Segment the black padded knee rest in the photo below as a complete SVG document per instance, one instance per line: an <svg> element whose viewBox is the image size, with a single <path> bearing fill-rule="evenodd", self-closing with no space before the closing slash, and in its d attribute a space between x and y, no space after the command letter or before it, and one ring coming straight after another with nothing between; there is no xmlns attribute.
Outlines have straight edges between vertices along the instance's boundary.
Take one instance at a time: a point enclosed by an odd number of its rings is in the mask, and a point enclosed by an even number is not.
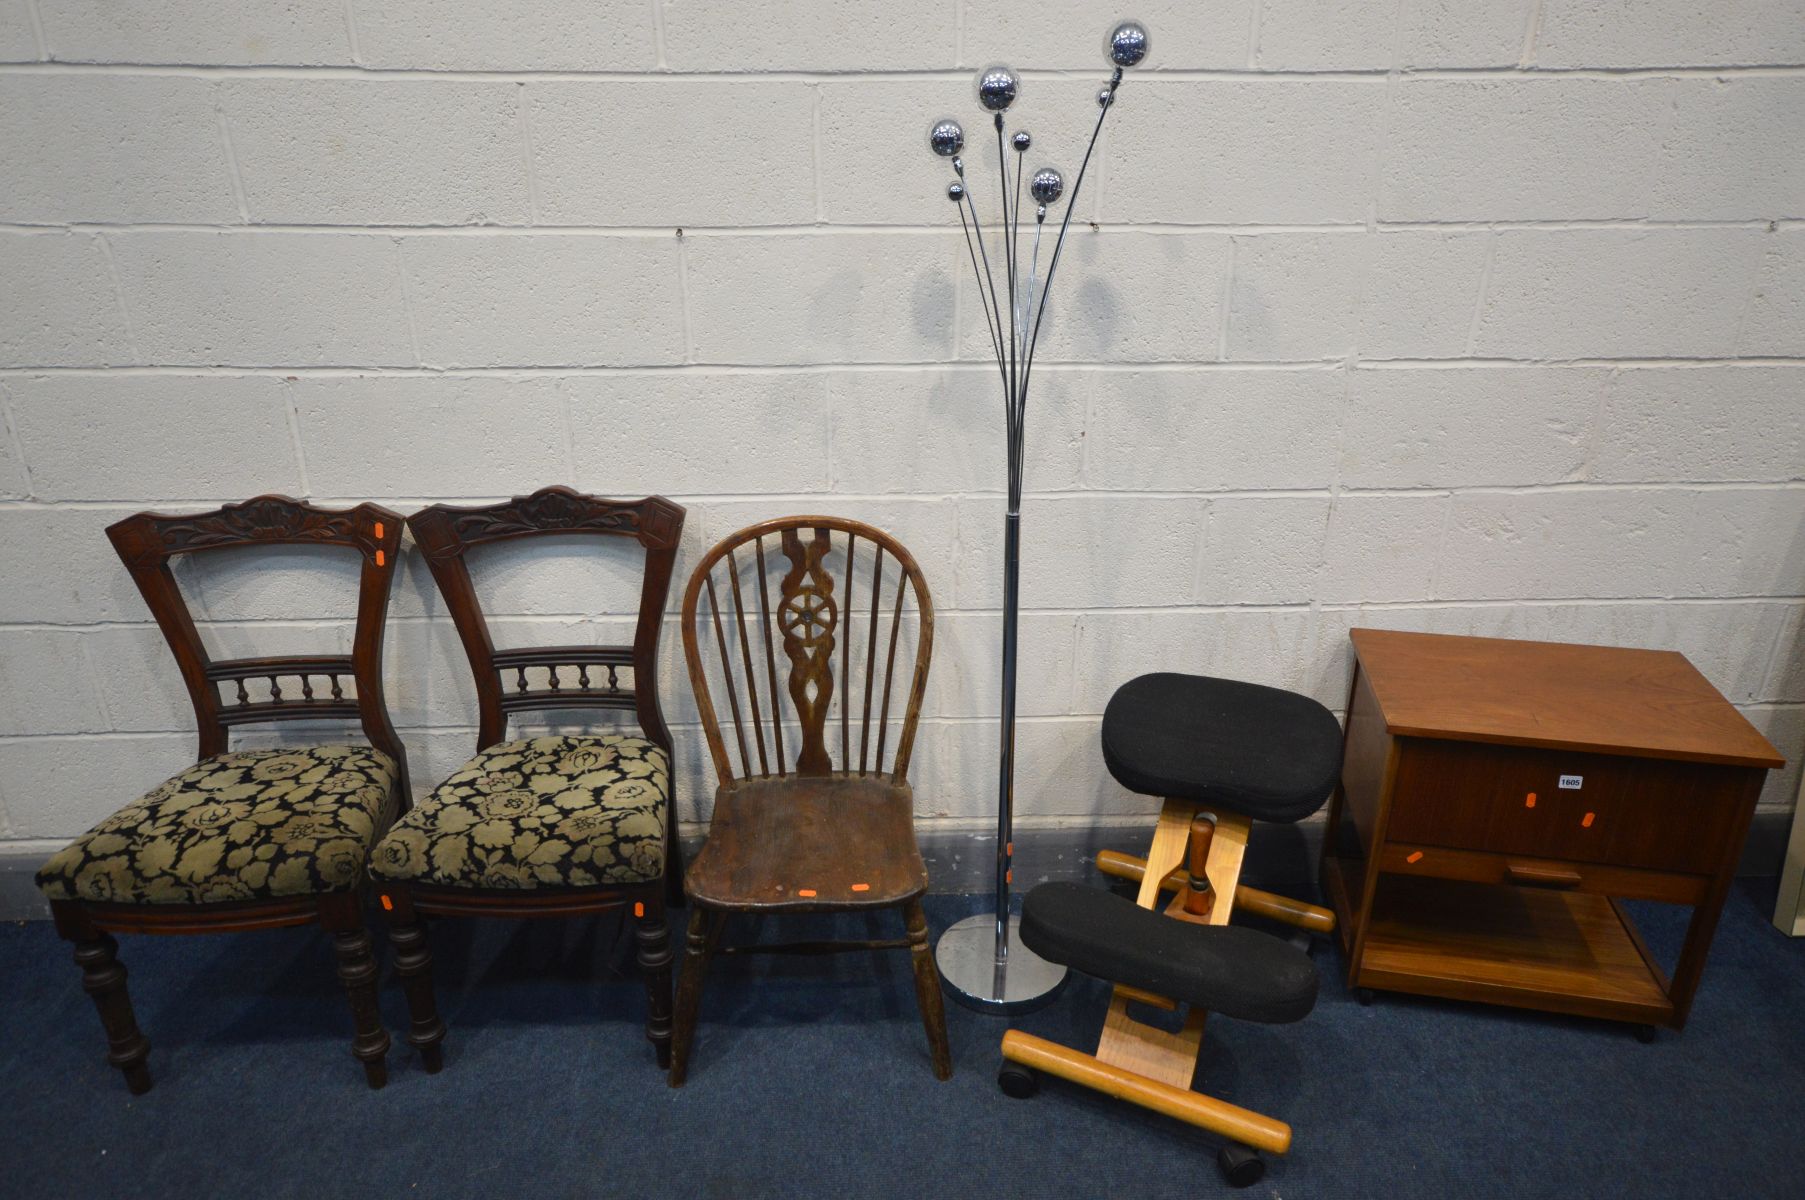
<svg viewBox="0 0 1805 1200"><path fill-rule="evenodd" d="M1233 926L1205 926L1168 917L1111 892L1075 883L1046 883L1033 888L1024 900L1020 931L1022 943L1045 959L1100 978L1148 991L1234 1018L1266 1023L1286 1023L1300 1020L1312 1010L1319 982L1309 957L1285 941L1259 931Z"/></svg>
<svg viewBox="0 0 1805 1200"><path fill-rule="evenodd" d="M1117 781L1136 793L1188 800L1270 822L1296 822L1320 809L1339 775L1342 751L1341 728L1332 713L1310 697L1262 685L1195 675L1156 672L1122 684L1108 703L1101 728L1104 762Z"/></svg>

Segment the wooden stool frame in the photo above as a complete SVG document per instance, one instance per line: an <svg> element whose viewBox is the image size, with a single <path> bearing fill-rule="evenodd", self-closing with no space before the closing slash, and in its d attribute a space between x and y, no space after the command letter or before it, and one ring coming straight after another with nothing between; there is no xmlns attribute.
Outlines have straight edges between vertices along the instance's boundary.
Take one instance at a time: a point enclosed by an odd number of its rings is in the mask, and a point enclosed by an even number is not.
<svg viewBox="0 0 1805 1200"><path fill-rule="evenodd" d="M1283 1155L1291 1147L1292 1129L1285 1122L1191 1090L1208 1011L1191 1006L1180 1029L1171 1032L1133 1018L1128 1007L1135 1003L1175 1012L1180 1002L1117 983L1095 1053L1089 1054L1011 1028L1001 1041L1003 1058L1198 1126L1255 1149ZM1110 851L1100 853L1096 864L1107 874L1139 882L1138 905L1156 909L1163 891L1177 892L1164 910L1170 918L1225 926L1236 907L1315 932L1331 931L1335 920L1328 910L1243 886L1239 883L1250 822L1244 815L1211 813L1192 801L1166 799L1146 859Z"/></svg>

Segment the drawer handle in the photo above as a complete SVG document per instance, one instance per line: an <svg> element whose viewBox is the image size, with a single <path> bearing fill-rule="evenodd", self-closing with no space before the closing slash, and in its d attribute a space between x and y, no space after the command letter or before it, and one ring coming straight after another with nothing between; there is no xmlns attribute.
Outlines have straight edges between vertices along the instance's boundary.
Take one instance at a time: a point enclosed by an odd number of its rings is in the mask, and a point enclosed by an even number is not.
<svg viewBox="0 0 1805 1200"><path fill-rule="evenodd" d="M1577 886L1583 881L1580 873L1571 869L1554 866L1506 863L1506 874L1512 882L1523 885L1560 888Z"/></svg>

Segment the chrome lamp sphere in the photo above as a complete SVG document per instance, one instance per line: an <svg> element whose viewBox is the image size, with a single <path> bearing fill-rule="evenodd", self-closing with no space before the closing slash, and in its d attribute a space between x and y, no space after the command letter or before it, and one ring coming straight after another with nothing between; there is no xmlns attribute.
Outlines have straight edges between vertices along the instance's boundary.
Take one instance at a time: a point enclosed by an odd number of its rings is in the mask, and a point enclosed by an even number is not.
<svg viewBox="0 0 1805 1200"><path fill-rule="evenodd" d="M1042 206L1056 203L1063 193L1063 177L1057 169L1050 167L1043 167L1035 172L1030 181L1030 192L1035 201Z"/></svg>
<svg viewBox="0 0 1805 1200"><path fill-rule="evenodd" d="M1150 39L1146 28L1138 21L1126 20L1117 24L1108 34L1105 47L1108 58L1114 65L1125 68L1133 67L1143 61L1150 49Z"/></svg>
<svg viewBox="0 0 1805 1200"><path fill-rule="evenodd" d="M954 181L948 184L947 193L948 199L958 204L963 198L965 194L965 189L963 184L958 181Z"/></svg>
<svg viewBox="0 0 1805 1200"><path fill-rule="evenodd" d="M935 154L941 157L950 157L960 153L964 144L964 136L962 128L957 121L950 118L944 118L937 121L931 126L928 139L930 147Z"/></svg>
<svg viewBox="0 0 1805 1200"><path fill-rule="evenodd" d="M1031 135L1025 131L1018 131L1012 137L1011 141L1014 148L1018 153L1026 152L1030 147L1032 143Z"/></svg>
<svg viewBox="0 0 1805 1200"><path fill-rule="evenodd" d="M1111 87L1105 86L1098 91L1096 99L1100 108L1106 108L1113 102L1113 91Z"/></svg>
<svg viewBox="0 0 1805 1200"><path fill-rule="evenodd" d="M1008 109L1017 97L1020 84L1019 76L1009 67L999 64L985 68L978 76L976 82L976 91L979 102L985 110L995 113L1000 113Z"/></svg>

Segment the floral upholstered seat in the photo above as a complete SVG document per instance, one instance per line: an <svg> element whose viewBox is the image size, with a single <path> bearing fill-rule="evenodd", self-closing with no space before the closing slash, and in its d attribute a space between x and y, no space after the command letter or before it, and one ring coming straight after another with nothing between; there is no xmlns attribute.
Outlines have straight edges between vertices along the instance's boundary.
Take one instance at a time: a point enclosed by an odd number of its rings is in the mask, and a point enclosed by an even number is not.
<svg viewBox="0 0 1805 1200"><path fill-rule="evenodd" d="M203 759L104 820L52 857L37 873L38 886L50 899L133 904L184 904L263 899L350 890L359 878L399 772L390 756L365 746L328 745L302 748L235 751Z"/></svg>
<svg viewBox="0 0 1805 1200"><path fill-rule="evenodd" d="M549 736L498 743L478 753L392 828L371 856L371 870L378 878L439 886L498 889L580 887L649 882L663 875L669 759L662 748L640 736L602 736Z"/></svg>

